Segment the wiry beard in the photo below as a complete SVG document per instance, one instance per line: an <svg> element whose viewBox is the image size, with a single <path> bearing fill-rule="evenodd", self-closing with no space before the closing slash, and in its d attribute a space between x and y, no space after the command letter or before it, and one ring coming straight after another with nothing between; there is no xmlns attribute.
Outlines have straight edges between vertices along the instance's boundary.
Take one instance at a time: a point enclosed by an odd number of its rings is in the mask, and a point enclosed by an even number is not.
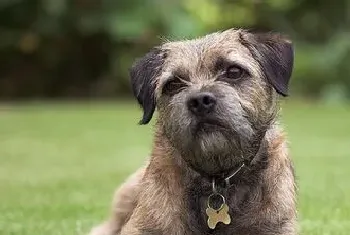
<svg viewBox="0 0 350 235"><path fill-rule="evenodd" d="M190 167L197 171L211 176L214 175L219 175L231 170L233 168L239 163L243 161L245 153L243 146L251 145L249 140L240 138L240 137L237 133L226 131L218 131L213 131L201 132L188 136L188 138L182 138L179 136L170 136L169 140L171 143L179 152L184 161L188 163Z"/></svg>
<svg viewBox="0 0 350 235"><path fill-rule="evenodd" d="M228 170L232 167L237 164L237 162L242 160L241 157L241 150L237 140L236 142L232 135L230 140L221 132L210 132L208 133L203 133L196 138L191 145L186 149L190 150L185 155L181 156L190 164L196 169L198 169L209 175L215 175L219 174Z"/></svg>

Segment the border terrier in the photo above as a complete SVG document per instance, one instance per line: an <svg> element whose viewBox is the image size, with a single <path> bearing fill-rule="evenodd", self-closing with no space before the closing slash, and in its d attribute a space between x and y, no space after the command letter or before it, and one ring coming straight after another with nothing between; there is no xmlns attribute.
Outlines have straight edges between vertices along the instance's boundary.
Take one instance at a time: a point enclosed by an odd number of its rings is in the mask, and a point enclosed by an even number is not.
<svg viewBox="0 0 350 235"><path fill-rule="evenodd" d="M220 32L213 33L197 39L171 42L165 42L160 46L154 48L143 57L137 60L130 70L130 74L133 91L144 112L141 124L149 123L156 109L158 114L155 124L154 144L151 156L145 167L141 168L124 183L116 192L109 221L91 230L93 235L203 235L207 234L226 235L230 234L249 235L297 235L296 189L293 166L288 153L286 138L278 122L280 96L287 96L289 81L292 73L294 56L292 43L280 33L257 33L242 29L230 29Z"/></svg>

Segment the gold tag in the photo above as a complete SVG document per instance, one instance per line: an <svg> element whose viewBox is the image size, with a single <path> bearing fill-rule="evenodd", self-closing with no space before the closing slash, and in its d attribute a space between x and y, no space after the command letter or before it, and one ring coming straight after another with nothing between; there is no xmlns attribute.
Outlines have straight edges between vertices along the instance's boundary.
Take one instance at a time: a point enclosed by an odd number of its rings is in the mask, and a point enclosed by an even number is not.
<svg viewBox="0 0 350 235"><path fill-rule="evenodd" d="M227 225L231 223L231 219L229 213L228 214L229 209L228 205L225 203L223 203L221 207L217 210L216 210L212 208L208 205L208 208L206 209L206 213L208 216L208 221L207 221L209 229L215 229L217 223L221 222Z"/></svg>

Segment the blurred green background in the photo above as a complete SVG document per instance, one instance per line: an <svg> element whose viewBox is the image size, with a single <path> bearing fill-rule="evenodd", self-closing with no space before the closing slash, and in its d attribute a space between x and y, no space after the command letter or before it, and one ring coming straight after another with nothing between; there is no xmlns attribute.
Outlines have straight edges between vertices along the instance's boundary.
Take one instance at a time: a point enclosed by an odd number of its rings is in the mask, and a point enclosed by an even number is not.
<svg viewBox="0 0 350 235"><path fill-rule="evenodd" d="M329 100L344 100L350 97L350 80L347 76L350 72L350 1L346 0L329 1L325 0L163 0L0 0L0 97L5 98L79 97L117 97L129 95L128 68L134 59L161 42L161 38L178 39L189 38L232 27L241 27L277 31L290 35L296 46L296 62L292 85L292 94Z"/></svg>
<svg viewBox="0 0 350 235"><path fill-rule="evenodd" d="M350 1L298 0L116 0L0 0L0 235L82 235L107 216L111 198L114 190L124 179L144 162L150 152L152 140L153 125L139 127L136 123L141 116L141 111L131 95L128 74L128 69L135 58L141 56L164 38L175 40L196 37L214 31L235 27L281 32L290 36L295 44L295 68L291 82L291 96L282 103L282 124L288 133L292 157L295 163L299 189L298 206L301 234L310 235L350 235L350 104Z"/></svg>

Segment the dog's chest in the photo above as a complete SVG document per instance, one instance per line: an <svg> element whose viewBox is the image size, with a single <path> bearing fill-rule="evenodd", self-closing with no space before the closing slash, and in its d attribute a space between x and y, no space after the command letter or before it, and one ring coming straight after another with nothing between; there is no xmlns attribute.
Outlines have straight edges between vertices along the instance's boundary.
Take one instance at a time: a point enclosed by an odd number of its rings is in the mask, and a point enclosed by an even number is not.
<svg viewBox="0 0 350 235"><path fill-rule="evenodd" d="M184 217L184 223L188 229L184 229L187 231L186 235L204 235L208 234L219 235L235 234L239 226L239 222L240 218L236 210L242 206L240 204L244 202L246 193L244 192L247 190L243 190L238 194L233 190L228 190L221 193L226 200L228 212L220 218L214 218L218 215L214 214L209 220L209 216L207 211L208 207L208 203L209 197L212 193L212 188L208 185L198 184L194 184L187 192L187 203L186 214ZM211 230L212 223L214 219L215 228ZM227 219L230 220L228 224L223 224L228 222ZM237 194L233 197L231 196L235 193Z"/></svg>
<svg viewBox="0 0 350 235"><path fill-rule="evenodd" d="M229 211L230 220L231 220L229 224L224 224L223 222L219 221L216 225L214 229L209 228L208 220L209 218L205 211L206 208L197 208L197 210L193 210L194 208L193 206L191 211L188 212L186 224L188 228L184 230L188 231L184 234L189 235L220 235L237 234L238 230L237 229L239 226L239 218L234 215Z"/></svg>

